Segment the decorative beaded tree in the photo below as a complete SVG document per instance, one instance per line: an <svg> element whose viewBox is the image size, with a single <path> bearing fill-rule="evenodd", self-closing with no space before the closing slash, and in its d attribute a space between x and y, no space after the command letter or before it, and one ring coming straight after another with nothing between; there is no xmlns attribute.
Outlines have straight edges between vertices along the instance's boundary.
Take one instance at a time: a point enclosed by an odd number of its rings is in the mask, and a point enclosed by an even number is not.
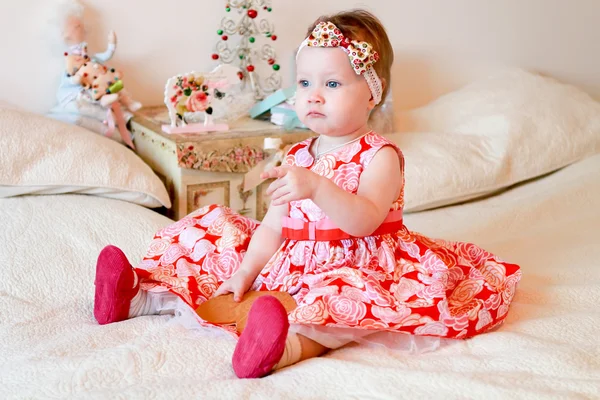
<svg viewBox="0 0 600 400"><path fill-rule="evenodd" d="M257 23L258 12L272 12L271 0L227 0L225 9L228 14L234 9L241 17L237 22L228 16L222 18L220 27L216 32L221 37L216 46L216 51L211 58L227 64L239 63L240 72L238 74L244 85L250 84L257 100L260 100L281 87L280 65L276 63L276 53L272 46L267 42L257 49L259 39L275 41L277 37L274 33L274 26L266 19L262 19ZM257 63L263 61L272 71L267 78L261 79L257 70ZM231 35L240 35L239 43L232 50L229 46L229 40Z"/></svg>

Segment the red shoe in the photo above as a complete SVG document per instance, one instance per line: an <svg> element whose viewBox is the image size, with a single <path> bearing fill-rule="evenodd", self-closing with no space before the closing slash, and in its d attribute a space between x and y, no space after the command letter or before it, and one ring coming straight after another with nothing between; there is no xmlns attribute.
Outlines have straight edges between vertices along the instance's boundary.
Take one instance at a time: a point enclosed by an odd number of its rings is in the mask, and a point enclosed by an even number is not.
<svg viewBox="0 0 600 400"><path fill-rule="evenodd" d="M287 313L281 302L272 296L262 296L255 300L249 312L246 326L236 346L232 360L233 370L239 378L259 378L269 374L282 357L289 328Z"/></svg>
<svg viewBox="0 0 600 400"><path fill-rule="evenodd" d="M127 319L129 314L130 302L137 293L139 289L134 271L123 252L116 246L108 245L99 254L96 268L95 289L94 315L98 323L102 325Z"/></svg>

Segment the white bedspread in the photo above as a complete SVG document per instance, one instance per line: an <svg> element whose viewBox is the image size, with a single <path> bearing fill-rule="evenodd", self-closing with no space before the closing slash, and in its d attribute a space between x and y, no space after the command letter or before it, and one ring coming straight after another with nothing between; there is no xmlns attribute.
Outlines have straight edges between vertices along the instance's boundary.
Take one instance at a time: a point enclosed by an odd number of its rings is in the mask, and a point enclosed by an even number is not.
<svg viewBox="0 0 600 400"><path fill-rule="evenodd" d="M473 241L523 267L523 278L506 324L497 331L466 341L452 342L431 353L413 354L354 345L296 365L259 380L237 380L229 364L235 341L228 337L189 331L163 316L143 317L107 326L98 326L92 316L94 263L98 251L109 242L118 245L135 261L140 259L154 231L170 222L153 212L125 202L82 195L36 196L0 200L0 398L203 398L293 399L298 398L358 399L373 398L533 398L593 398L600 395L600 156L596 156L539 180L482 201L406 216L408 228L448 239Z"/></svg>

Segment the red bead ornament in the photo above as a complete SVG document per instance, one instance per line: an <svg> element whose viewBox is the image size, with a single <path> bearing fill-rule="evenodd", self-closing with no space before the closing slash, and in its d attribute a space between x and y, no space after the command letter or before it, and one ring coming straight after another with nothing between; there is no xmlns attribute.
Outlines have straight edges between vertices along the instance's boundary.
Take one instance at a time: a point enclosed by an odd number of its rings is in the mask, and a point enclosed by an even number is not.
<svg viewBox="0 0 600 400"><path fill-rule="evenodd" d="M248 65L246 68L248 72L253 72L254 70L255 69L253 65Z"/></svg>
<svg viewBox="0 0 600 400"><path fill-rule="evenodd" d="M272 35L271 38L273 41L277 40L277 36L276 35Z"/></svg>
<svg viewBox="0 0 600 400"><path fill-rule="evenodd" d="M243 78L244 77L242 72L240 71L238 71L237 74L238 77L241 81Z"/></svg>
<svg viewBox="0 0 600 400"><path fill-rule="evenodd" d="M250 9L249 11L248 9L247 15L251 18L253 19L257 17L258 13L256 10L252 9Z"/></svg>
<svg viewBox="0 0 600 400"><path fill-rule="evenodd" d="M273 65L275 62L275 60L273 59L269 59L268 62L269 65Z"/></svg>
<svg viewBox="0 0 600 400"><path fill-rule="evenodd" d="M219 59L219 55L215 53L216 54L212 54L212 59L215 60Z"/></svg>
<svg viewBox="0 0 600 400"><path fill-rule="evenodd" d="M222 40L227 41L228 40L228 36L227 35L223 35L222 38Z"/></svg>

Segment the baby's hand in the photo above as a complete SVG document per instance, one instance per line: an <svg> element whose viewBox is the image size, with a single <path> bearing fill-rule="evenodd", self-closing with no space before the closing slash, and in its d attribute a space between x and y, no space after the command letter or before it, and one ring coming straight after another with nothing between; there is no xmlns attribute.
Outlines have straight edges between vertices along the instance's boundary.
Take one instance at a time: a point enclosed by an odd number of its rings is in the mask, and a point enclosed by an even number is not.
<svg viewBox="0 0 600 400"><path fill-rule="evenodd" d="M251 275L244 271L239 270L222 284L212 296L215 297L229 293L234 293L234 301L238 302L242 300L243 295L247 292L253 283L255 279Z"/></svg>
<svg viewBox="0 0 600 400"><path fill-rule="evenodd" d="M292 166L280 166L272 169L261 174L261 179L267 179L276 178L276 180L270 185L265 193L272 198L272 204L276 206L282 205L297 200L312 199L320 182L323 178L311 171L304 168Z"/></svg>

